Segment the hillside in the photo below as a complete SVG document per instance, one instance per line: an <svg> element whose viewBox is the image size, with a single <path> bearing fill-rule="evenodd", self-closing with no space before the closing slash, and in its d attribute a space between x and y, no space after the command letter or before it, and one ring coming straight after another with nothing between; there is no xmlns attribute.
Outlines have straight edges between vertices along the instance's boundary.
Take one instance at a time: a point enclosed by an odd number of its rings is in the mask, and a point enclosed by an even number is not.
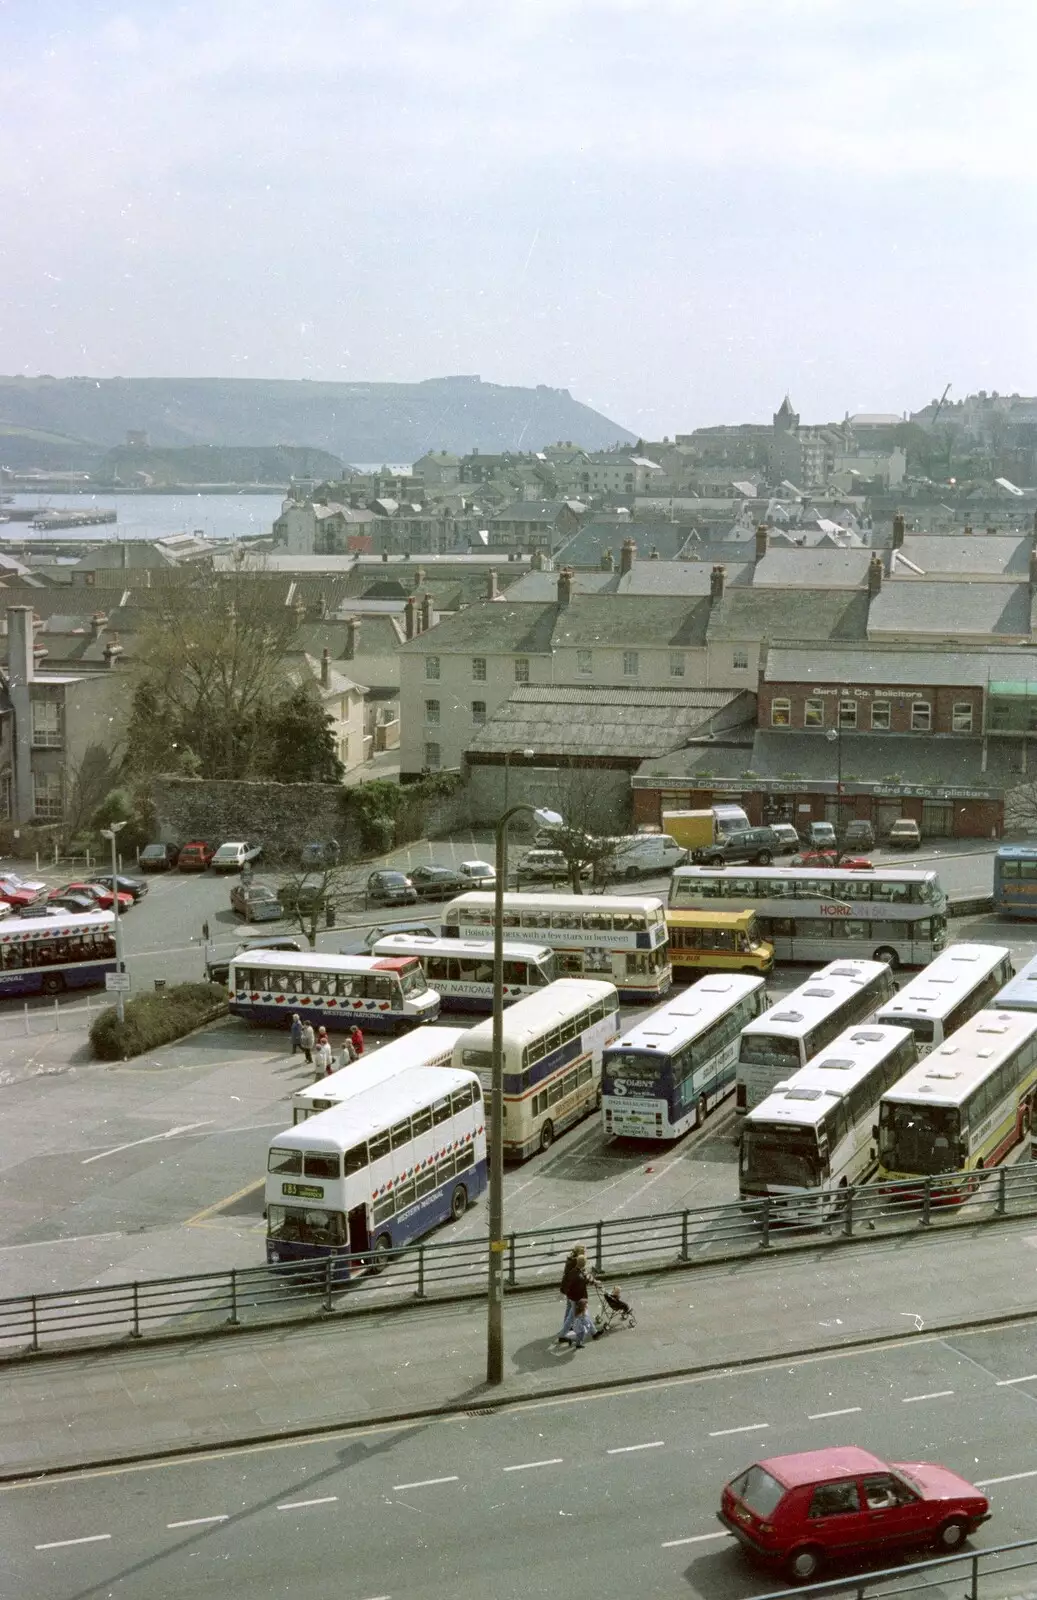
<svg viewBox="0 0 1037 1600"><path fill-rule="evenodd" d="M559 389L506 387L481 382L478 377L447 377L414 384L348 383L252 379L109 379L0 376L0 451L17 440L20 465L37 464L24 459L34 431L48 435L47 451L61 451L53 436L63 436L81 459L84 445L93 446L98 454L125 443L128 429L146 433L151 447L292 445L328 451L345 462L411 462L433 447L463 454L475 447L485 453L536 448L563 438L593 449L634 440L630 433Z"/></svg>
<svg viewBox="0 0 1037 1600"><path fill-rule="evenodd" d="M341 477L342 462L328 452L291 446L253 447L203 445L177 448L121 447L108 451L95 467L94 478L98 484L128 486L138 483L149 486L225 484L287 484L290 478L325 480Z"/></svg>

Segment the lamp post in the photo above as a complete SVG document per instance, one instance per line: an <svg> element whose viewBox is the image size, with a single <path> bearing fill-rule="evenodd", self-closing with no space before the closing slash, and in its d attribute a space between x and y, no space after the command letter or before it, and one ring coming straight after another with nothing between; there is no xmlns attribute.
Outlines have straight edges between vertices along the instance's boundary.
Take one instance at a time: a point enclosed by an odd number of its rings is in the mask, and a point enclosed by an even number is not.
<svg viewBox="0 0 1037 1600"><path fill-rule="evenodd" d="M495 832L495 870L493 940L493 980L491 1086L489 1131L489 1239L487 1337L487 1384L500 1384L503 1380L503 1254L505 1248L503 1218L503 922L508 824L512 817L523 812L531 813L540 826L561 826L563 819L559 813L520 803L504 812L497 822Z"/></svg>
<svg viewBox="0 0 1037 1600"><path fill-rule="evenodd" d="M124 971L122 941L122 933L118 885L117 836L120 829L125 826L125 821L112 823L111 827L101 830L102 836L111 842L111 863L115 943L117 970L120 974ZM116 992L116 1002L117 1020L121 1025L124 1021L124 1000L122 988Z"/></svg>
<svg viewBox="0 0 1037 1600"><path fill-rule="evenodd" d="M837 724L837 728L828 730L825 737L830 743L835 742L836 748L837 769L836 792L836 821L837 831L841 818L842 778L842 743L841 738L842 732L841 725Z"/></svg>
<svg viewBox="0 0 1037 1600"><path fill-rule="evenodd" d="M534 759L535 751L529 747L521 750L506 750L504 758L504 779L503 810L507 811L509 800L509 771L510 761L513 756L520 756L528 761Z"/></svg>

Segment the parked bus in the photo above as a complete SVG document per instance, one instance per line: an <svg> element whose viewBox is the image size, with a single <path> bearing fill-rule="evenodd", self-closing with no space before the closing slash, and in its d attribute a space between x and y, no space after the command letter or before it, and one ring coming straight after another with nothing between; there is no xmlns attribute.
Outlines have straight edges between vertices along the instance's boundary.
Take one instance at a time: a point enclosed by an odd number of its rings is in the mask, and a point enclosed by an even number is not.
<svg viewBox="0 0 1037 1600"><path fill-rule="evenodd" d="M764 1010L768 1000L763 978L731 973L704 977L656 1010L605 1050L602 1062L602 1107L604 1131L609 1135L644 1138L673 1139L702 1124L711 1109L733 1089L741 1030Z"/></svg>
<svg viewBox="0 0 1037 1600"><path fill-rule="evenodd" d="M1037 955L1004 984L991 1003L993 1010L1037 1011Z"/></svg>
<svg viewBox="0 0 1037 1600"><path fill-rule="evenodd" d="M871 1019L896 991L891 972L885 962L841 960L829 964L743 1029L740 1045L736 1089L736 1108L746 1113L761 1103L778 1083L790 1077L850 1026Z"/></svg>
<svg viewBox="0 0 1037 1600"><path fill-rule="evenodd" d="M364 1029L385 1030L432 1021L439 1015L439 995L427 985L420 963L413 957L384 958L311 952L286 952L257 948L237 954L230 963L228 982L231 1013L253 1023L273 1023L287 1026L293 1011L316 1026L345 1029L357 1023Z"/></svg>
<svg viewBox="0 0 1037 1600"><path fill-rule="evenodd" d="M506 937L549 947L556 952L559 976L604 980L613 983L624 999L654 1000L669 989L672 981L665 916L660 899L653 897L520 893L504 894L504 927ZM484 940L492 935L494 894L475 890L459 896L444 909L442 929L443 937Z"/></svg>
<svg viewBox="0 0 1037 1600"><path fill-rule="evenodd" d="M415 1067L387 1079L346 1102L278 1134L269 1144L266 1182L267 1262L274 1265L332 1257L334 1280L345 1283L365 1264L379 1270L389 1251L417 1239L448 1218L458 1219L486 1186L486 1146L484 1108L479 1080L473 1073L448 1067Z"/></svg>
<svg viewBox="0 0 1037 1600"><path fill-rule="evenodd" d="M619 996L614 985L603 981L562 979L540 993L520 1001L503 1015L503 1153L506 1158L523 1159L538 1150L547 1150L559 1133L594 1110L600 1099L602 1051L619 1032ZM454 1066L477 1071L486 1093L490 1093L492 1070L492 1019L485 1020L467 1032L454 1048Z"/></svg>
<svg viewBox="0 0 1037 1600"><path fill-rule="evenodd" d="M1027 919L1037 918L1037 844L1001 844L996 853L994 863L994 908L996 912Z"/></svg>
<svg viewBox="0 0 1037 1600"><path fill-rule="evenodd" d="M103 985L107 974L116 970L113 912L99 911L48 917L12 917L0 923L0 997L23 996L38 994L55 996L67 990Z"/></svg>
<svg viewBox="0 0 1037 1600"><path fill-rule="evenodd" d="M750 1112L742 1126L739 1165L739 1193L743 1199L811 1196L807 1207L781 1204L782 1220L818 1217L816 1197L865 1181L876 1170L877 1152L874 1128L881 1096L908 1073L917 1060L917 1044L909 1027L874 1025L850 1027ZM829 1213L821 1207L822 1220Z"/></svg>
<svg viewBox="0 0 1037 1600"><path fill-rule="evenodd" d="M935 873L916 869L886 868L862 870L773 866L679 867L670 881L669 906L674 909L746 908L758 913L762 937L771 942L778 961L831 961L836 955L884 961L891 967L924 965L943 949L946 939L946 898Z"/></svg>
<svg viewBox="0 0 1037 1600"><path fill-rule="evenodd" d="M454 1045L466 1030L457 1028L424 1025L365 1054L355 1062L295 1092L292 1097L293 1123L297 1124L323 1112L412 1067L438 1067L451 1065Z"/></svg>
<svg viewBox="0 0 1037 1600"><path fill-rule="evenodd" d="M998 992L1014 972L1010 950L992 945L960 943L950 946L876 1012L876 1023L908 1026L913 1032L921 1056L938 1045L979 1011L994 1003Z"/></svg>
<svg viewBox="0 0 1037 1600"><path fill-rule="evenodd" d="M978 1013L882 1096L878 1124L880 1174L885 1179L903 1179L984 1168L999 1163L1031 1127L1034 1092L1037 1081L1037 1016L1021 1012L986 1010ZM966 1192L958 1185L943 1199L962 1200Z"/></svg>
<svg viewBox="0 0 1037 1600"><path fill-rule="evenodd" d="M376 956L412 955L419 961L427 980L440 996L443 1009L491 1010L493 994L493 940L435 939L408 932L381 937L372 948ZM504 1005L508 1006L553 982L558 975L556 954L546 946L504 942Z"/></svg>
<svg viewBox="0 0 1037 1600"><path fill-rule="evenodd" d="M774 947L762 937L757 916L752 910L666 910L670 959L675 981L688 981L707 971L732 971L767 976L773 969Z"/></svg>

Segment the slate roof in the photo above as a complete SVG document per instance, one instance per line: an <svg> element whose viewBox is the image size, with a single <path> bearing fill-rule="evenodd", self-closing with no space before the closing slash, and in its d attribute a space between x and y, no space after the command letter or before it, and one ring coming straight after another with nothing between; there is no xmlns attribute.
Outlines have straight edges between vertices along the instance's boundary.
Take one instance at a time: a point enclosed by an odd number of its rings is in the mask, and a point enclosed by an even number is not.
<svg viewBox="0 0 1037 1600"><path fill-rule="evenodd" d="M558 571L530 570L508 589L508 600L525 601L549 601L557 598L558 584ZM575 595L609 592L615 592L620 582L618 570L587 569L574 571L571 592Z"/></svg>
<svg viewBox="0 0 1037 1600"><path fill-rule="evenodd" d="M576 596L568 606L560 609L553 637L555 647L608 647L612 648L689 647L704 645L710 609L708 597L604 595Z"/></svg>
<svg viewBox="0 0 1037 1600"><path fill-rule="evenodd" d="M997 741L989 741L987 769L982 771L982 740L974 737L856 734L842 734L842 772L844 782L880 783L899 774L901 781L931 786L970 787L995 793L1019 780L1017 752L999 749ZM837 773L835 741L828 741L823 734L763 729L756 733L750 767L762 777L785 777L790 773L801 774L805 780L835 780Z"/></svg>
<svg viewBox="0 0 1037 1600"><path fill-rule="evenodd" d="M713 608L707 631L708 640L805 642L811 640L863 640L867 637L868 615L868 596L866 591L825 590L802 588L776 589L754 587L728 587L721 602Z"/></svg>
<svg viewBox="0 0 1037 1600"><path fill-rule="evenodd" d="M555 554L556 565L598 568L603 551L611 549L618 569L621 545L629 538L636 543L638 560L646 560L655 546L662 561L672 560L683 546L688 532L670 521L654 523L623 519L619 521L587 518L581 527Z"/></svg>
<svg viewBox="0 0 1037 1600"><path fill-rule="evenodd" d="M900 649L862 644L854 648L836 650L772 647L768 654L764 677L767 682L863 683L888 685L965 686L984 686L990 681L1037 681L1037 652L1021 648L1008 651L986 650Z"/></svg>
<svg viewBox="0 0 1037 1600"><path fill-rule="evenodd" d="M708 788L709 778L736 778L752 767L753 725L746 724L740 738L735 730L724 736L724 741L700 740L645 759L632 779L633 787L658 787L671 780L681 787L696 777Z"/></svg>
<svg viewBox="0 0 1037 1600"><path fill-rule="evenodd" d="M565 501L559 499L543 501L520 501L512 503L493 515L489 520L491 525L513 522L540 522L552 525L566 505Z"/></svg>
<svg viewBox="0 0 1037 1600"><path fill-rule="evenodd" d="M1028 578L1031 537L979 534L955 535L910 535L905 537L900 553L921 570L923 577L954 576L996 576ZM894 554L891 569L899 577L911 578L912 574L897 562Z"/></svg>
<svg viewBox="0 0 1037 1600"><path fill-rule="evenodd" d="M888 636L911 637L928 634L952 638L986 638L1027 641L1031 639L1031 599L1029 583L964 582L949 586L946 581L886 579L880 592L871 602L867 628L868 638Z"/></svg>
<svg viewBox="0 0 1037 1600"><path fill-rule="evenodd" d="M611 757L634 762L682 744L703 721L739 696L729 691L530 686L517 688L473 739L468 749L471 755L503 754L509 750L531 748L541 755L573 757Z"/></svg>
<svg viewBox="0 0 1037 1600"><path fill-rule="evenodd" d="M556 603L514 602L506 599L484 603L445 617L433 628L400 646L401 653L433 654L455 652L538 654L550 652L557 609Z"/></svg>
<svg viewBox="0 0 1037 1600"><path fill-rule="evenodd" d="M816 546L809 548L769 548L763 559L756 563L753 583L755 587L800 585L811 588L851 588L866 587L872 551L858 548L825 548Z"/></svg>
<svg viewBox="0 0 1037 1600"><path fill-rule="evenodd" d="M713 562L708 560L658 561L636 561L630 572L617 579L617 593L630 595L709 595ZM726 585L753 583L753 564L742 559L735 564L724 563Z"/></svg>

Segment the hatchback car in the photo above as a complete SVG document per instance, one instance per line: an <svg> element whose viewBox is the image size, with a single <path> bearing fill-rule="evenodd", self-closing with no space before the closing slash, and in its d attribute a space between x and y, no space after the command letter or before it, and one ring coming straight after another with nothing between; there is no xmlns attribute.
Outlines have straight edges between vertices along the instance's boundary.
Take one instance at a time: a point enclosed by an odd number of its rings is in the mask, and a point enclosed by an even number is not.
<svg viewBox="0 0 1037 1600"><path fill-rule="evenodd" d="M120 874L116 880L119 891L130 895L135 903L148 893L149 886L147 882L141 879L130 877ZM113 879L111 873L95 874L90 881L110 890L113 886Z"/></svg>
<svg viewBox="0 0 1037 1600"><path fill-rule="evenodd" d="M16 908L33 904L43 896L46 886L42 881L23 880L13 873L8 873L0 877L0 897Z"/></svg>
<svg viewBox="0 0 1037 1600"><path fill-rule="evenodd" d="M55 900L71 895L87 897L92 903L92 909L109 910L113 909L115 896L110 888L93 880L72 882L51 891L47 896L48 900ZM133 896L120 890L118 896L119 912L125 912L132 908L135 902Z"/></svg>
<svg viewBox="0 0 1037 1600"><path fill-rule="evenodd" d="M340 858L340 849L338 841L334 839L319 841L310 841L303 845L300 854L300 864L303 870L337 866Z"/></svg>
<svg viewBox="0 0 1037 1600"><path fill-rule="evenodd" d="M749 862L767 866L781 850L779 843L770 827L760 827L730 833L712 845L692 851L692 860L697 863L711 865L723 865L729 862Z"/></svg>
<svg viewBox="0 0 1037 1600"><path fill-rule="evenodd" d="M213 846L209 842L196 840L187 842L180 850L177 860L177 867L180 872L193 871L205 871L209 866L215 852Z"/></svg>
<svg viewBox="0 0 1037 1600"><path fill-rule="evenodd" d="M918 822L912 819L901 818L894 822L889 832L888 841L890 848L914 849L919 847L922 841Z"/></svg>
<svg viewBox="0 0 1037 1600"><path fill-rule="evenodd" d="M246 865L254 863L262 851L262 846L258 841L232 841L221 844L211 858L210 865L214 871L239 871Z"/></svg>
<svg viewBox="0 0 1037 1600"><path fill-rule="evenodd" d="M463 885L466 890L492 889L496 881L496 869L491 863L480 860L470 860L460 863L458 871L463 881Z"/></svg>
<svg viewBox="0 0 1037 1600"><path fill-rule="evenodd" d="M874 849L876 840L874 826L870 821L862 819L854 819L847 824L842 837L842 849L847 852L868 852Z"/></svg>
<svg viewBox="0 0 1037 1600"><path fill-rule="evenodd" d="M569 867L565 854L557 849L546 849L534 848L526 852L517 865L516 876L519 883L528 882L553 882L567 881L569 877Z"/></svg>
<svg viewBox="0 0 1037 1600"><path fill-rule="evenodd" d="M798 832L791 823L771 823L770 829L776 841L776 853L787 854L798 852L800 848L800 841Z"/></svg>
<svg viewBox="0 0 1037 1600"><path fill-rule="evenodd" d="M367 904L415 904L418 897L416 889L408 876L399 871L381 870L371 874L367 881L365 896Z"/></svg>
<svg viewBox="0 0 1037 1600"><path fill-rule="evenodd" d="M809 1582L829 1559L879 1555L887 1549L928 1545L942 1553L956 1550L990 1514L986 1496L946 1467L923 1463L890 1463L854 1446L838 1446L761 1460L737 1475L722 1491L719 1519L745 1549L763 1560L781 1565L792 1581Z"/></svg>
<svg viewBox="0 0 1037 1600"><path fill-rule="evenodd" d="M284 914L283 906L271 888L265 886L239 883L230 890L230 901L231 909L247 921L271 921L280 920Z"/></svg>
<svg viewBox="0 0 1037 1600"><path fill-rule="evenodd" d="M179 846L169 843L153 842L146 845L140 852L138 858L138 868L147 871L169 871L178 864Z"/></svg>
<svg viewBox="0 0 1037 1600"><path fill-rule="evenodd" d="M85 894L72 891L56 891L55 896L48 896L47 901L24 909L22 915L37 914L45 907L58 915L69 913L81 914L94 913L101 909L95 901Z"/></svg>
<svg viewBox="0 0 1037 1600"><path fill-rule="evenodd" d="M446 898L457 894L471 886L455 869L435 864L424 864L411 870L408 875L420 898Z"/></svg>

